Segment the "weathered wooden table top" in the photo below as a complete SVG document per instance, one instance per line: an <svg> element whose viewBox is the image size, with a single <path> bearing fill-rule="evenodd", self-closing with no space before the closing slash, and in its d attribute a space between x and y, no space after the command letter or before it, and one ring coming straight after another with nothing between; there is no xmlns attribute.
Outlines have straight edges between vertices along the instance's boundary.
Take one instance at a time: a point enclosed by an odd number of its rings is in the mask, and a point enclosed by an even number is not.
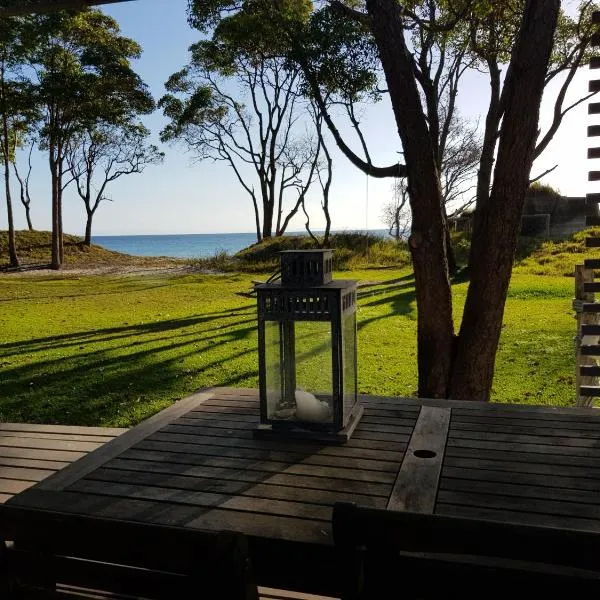
<svg viewBox="0 0 600 600"><path fill-rule="evenodd" d="M257 538L331 546L331 510L336 501L351 501L367 506L400 510L404 509L600 531L600 413L593 410L556 409L393 398L361 397L366 412L349 443L341 447L303 441L255 440L251 432L258 422L257 390L218 388L184 399L10 500L10 505L207 529L240 531Z"/></svg>

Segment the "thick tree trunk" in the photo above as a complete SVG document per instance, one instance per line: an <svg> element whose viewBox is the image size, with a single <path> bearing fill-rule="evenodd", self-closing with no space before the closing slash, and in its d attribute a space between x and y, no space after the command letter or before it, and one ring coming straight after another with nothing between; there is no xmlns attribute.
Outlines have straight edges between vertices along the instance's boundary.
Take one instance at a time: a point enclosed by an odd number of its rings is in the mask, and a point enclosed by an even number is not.
<svg viewBox="0 0 600 600"><path fill-rule="evenodd" d="M418 347L419 395L426 397L447 397L454 342L451 294L446 253L445 230L442 209L442 195L433 147L413 71L412 58L406 46L399 3L395 0L367 0L367 8L372 20L373 33L378 47L403 148L408 172L408 184L412 215L412 228L409 243L414 267L418 320Z"/></svg>
<svg viewBox="0 0 600 600"><path fill-rule="evenodd" d="M268 201L263 201L263 222L262 235L263 239L272 237L273 217L273 204Z"/></svg>
<svg viewBox="0 0 600 600"><path fill-rule="evenodd" d="M504 86L504 112L492 189L488 202L476 208L479 213L471 247L471 278L452 373L450 397L458 399L489 400L493 377L495 358L500 335L506 297L511 274L525 194L528 184L538 130L539 109L544 88L544 80L551 51L560 4L559 0L528 0L525 10L518 41L512 55Z"/></svg>

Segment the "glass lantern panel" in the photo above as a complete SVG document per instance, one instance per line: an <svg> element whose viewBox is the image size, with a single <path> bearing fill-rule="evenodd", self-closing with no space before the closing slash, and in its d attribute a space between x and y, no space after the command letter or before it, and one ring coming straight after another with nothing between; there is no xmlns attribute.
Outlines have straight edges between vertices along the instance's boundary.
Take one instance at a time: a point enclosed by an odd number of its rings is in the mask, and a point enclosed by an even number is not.
<svg viewBox="0 0 600 600"><path fill-rule="evenodd" d="M327 321L297 321L295 325L295 382L296 420L319 423L333 423L333 391L332 334L331 323Z"/></svg>
<svg viewBox="0 0 600 600"><path fill-rule="evenodd" d="M279 410L282 398L282 380L281 327L280 323L275 321L267 321L264 323L265 333L265 364L266 370L265 375L267 406L267 418L270 419L276 418L275 413Z"/></svg>
<svg viewBox="0 0 600 600"><path fill-rule="evenodd" d="M356 352L356 311L343 313L342 322L342 339L343 347L342 351L343 359L343 380L344 426L357 398L357 382L356 365L357 361Z"/></svg>

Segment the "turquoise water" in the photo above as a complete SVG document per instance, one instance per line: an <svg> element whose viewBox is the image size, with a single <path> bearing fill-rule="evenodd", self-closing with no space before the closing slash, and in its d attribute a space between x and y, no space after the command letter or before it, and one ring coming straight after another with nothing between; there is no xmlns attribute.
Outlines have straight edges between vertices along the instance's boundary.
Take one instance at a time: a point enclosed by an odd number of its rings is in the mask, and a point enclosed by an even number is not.
<svg viewBox="0 0 600 600"><path fill-rule="evenodd" d="M222 251L232 254L256 242L256 233L220 233L218 234L181 234L159 235L92 236L92 242L108 249L136 256L164 256L182 258L193 258L210 257ZM387 235L386 230L371 230L369 233L383 237ZM290 232L291 236L299 232Z"/></svg>
<svg viewBox="0 0 600 600"><path fill-rule="evenodd" d="M188 234L154 235L108 236L92 236L92 242L108 249L136 256L163 256L183 258L194 258L214 256L218 252L225 251L232 254L256 242L256 234L250 233L226 233L222 234Z"/></svg>

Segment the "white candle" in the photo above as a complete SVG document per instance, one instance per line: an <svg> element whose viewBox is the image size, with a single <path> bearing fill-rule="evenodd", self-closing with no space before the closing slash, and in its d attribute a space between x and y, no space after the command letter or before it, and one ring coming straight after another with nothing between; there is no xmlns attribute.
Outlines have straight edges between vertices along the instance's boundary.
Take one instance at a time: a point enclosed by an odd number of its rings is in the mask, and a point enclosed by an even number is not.
<svg viewBox="0 0 600 600"><path fill-rule="evenodd" d="M309 422L324 422L329 420L330 416L330 412L328 403L319 400L312 394L303 390L297 389L295 390L296 412L296 419Z"/></svg>

